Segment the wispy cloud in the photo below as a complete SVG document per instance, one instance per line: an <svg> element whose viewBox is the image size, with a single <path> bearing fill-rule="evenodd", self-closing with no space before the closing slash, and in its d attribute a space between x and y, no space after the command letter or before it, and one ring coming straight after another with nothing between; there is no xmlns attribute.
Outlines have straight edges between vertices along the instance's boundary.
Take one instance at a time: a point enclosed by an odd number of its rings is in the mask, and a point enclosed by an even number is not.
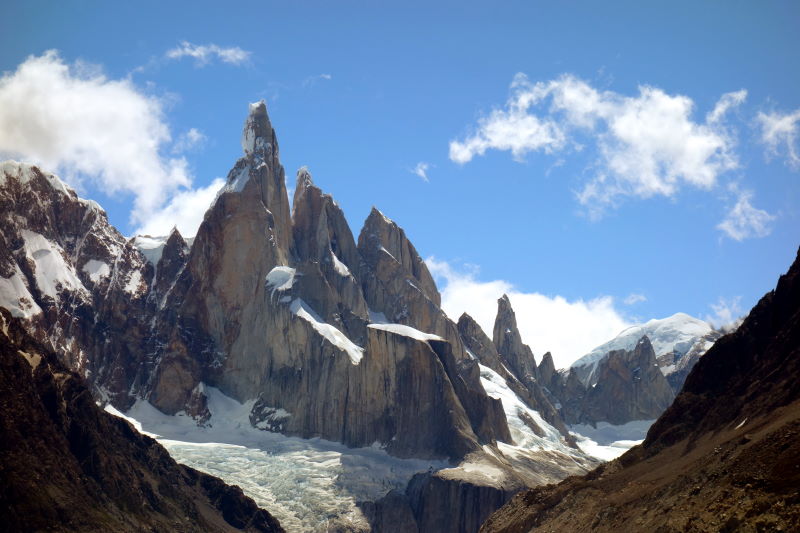
<svg viewBox="0 0 800 533"><path fill-rule="evenodd" d="M491 336L497 309L497 299L504 294L508 294L515 312L523 341L530 345L538 361L546 351L550 351L557 367L564 368L599 345L611 339L630 324L616 308L612 297L604 296L588 300L579 299L570 301L561 296L549 296L538 293L526 293L515 288L510 282L502 280L481 281L477 279L477 269L456 269L447 262L430 257L425 262L441 288L442 308L454 321L464 312L470 314L490 337Z"/></svg>
<svg viewBox="0 0 800 533"><path fill-rule="evenodd" d="M577 193L578 200L595 219L626 197L648 198L655 196L673 197L684 185L707 190L716 187L720 174L738 167L734 136L725 123L725 114L745 101L747 92L743 90L723 95L702 123L693 119L694 102L686 96L669 94L656 87L640 85L638 95L628 96L611 91L601 91L575 76L565 75L552 81L532 83L524 74L517 74L511 85L511 95L505 106L478 120L476 129L464 139L450 141L450 159L462 165L491 149L511 152L514 159L521 160L530 152L556 153L586 147L595 158L592 167L594 174Z"/></svg>
<svg viewBox="0 0 800 533"><path fill-rule="evenodd" d="M162 219L164 235L176 223L184 234L191 235L197 228L180 220L181 211L176 202L201 194L194 187L187 160L183 156L168 157L174 146L164 112L164 100L146 94L128 79L116 80L106 78L99 66L67 65L55 50L29 57L14 71L0 76L0 154L34 163L57 173L78 188L90 184L109 195L124 193L135 197L129 221L136 227L147 227L155 233L154 222ZM196 130L189 130L185 142L196 142L202 134ZM176 216L165 221L165 209Z"/></svg>
<svg viewBox="0 0 800 533"><path fill-rule="evenodd" d="M720 297L716 304L709 304L714 314L707 314L704 319L718 329L728 330L732 329L741 322L743 315L743 311L740 304L741 300L740 295L732 298L726 298Z"/></svg>
<svg viewBox="0 0 800 533"><path fill-rule="evenodd" d="M635 304L647 301L647 297L643 294L639 293L631 293L622 301L626 305L635 305Z"/></svg>
<svg viewBox="0 0 800 533"><path fill-rule="evenodd" d="M800 154L798 154L798 134L800 130L800 108L793 112L784 114L777 112L768 113L760 112L757 116L756 120L761 129L760 141L767 147L767 155L771 157L784 155L789 166L796 170L800 170Z"/></svg>
<svg viewBox="0 0 800 533"><path fill-rule="evenodd" d="M320 81L328 81L332 80L332 74L323 73L316 75L307 77L303 80L302 85L303 88L307 88L313 86Z"/></svg>
<svg viewBox="0 0 800 533"><path fill-rule="evenodd" d="M207 140L206 135L196 128L190 128L189 130L179 136L172 148L172 153L180 153L195 149L203 145Z"/></svg>
<svg viewBox="0 0 800 533"><path fill-rule="evenodd" d="M237 47L221 47L215 44L196 45L187 41L182 41L178 46L167 51L165 55L170 59L180 59L188 57L194 59L196 66L202 67L208 65L212 60L216 59L228 64L237 65L245 64L249 59L252 53Z"/></svg>
<svg viewBox="0 0 800 533"><path fill-rule="evenodd" d="M427 172L430 167L428 163L424 162L420 162L412 169L410 169L410 172L420 177L423 181L428 182L429 180Z"/></svg>
<svg viewBox="0 0 800 533"><path fill-rule="evenodd" d="M753 207L751 201L754 193L746 190L742 191L734 187L733 189L736 201L727 214L723 221L718 224L717 228L730 238L737 241L752 238L764 237L770 234L772 229L771 224L776 217L763 210Z"/></svg>

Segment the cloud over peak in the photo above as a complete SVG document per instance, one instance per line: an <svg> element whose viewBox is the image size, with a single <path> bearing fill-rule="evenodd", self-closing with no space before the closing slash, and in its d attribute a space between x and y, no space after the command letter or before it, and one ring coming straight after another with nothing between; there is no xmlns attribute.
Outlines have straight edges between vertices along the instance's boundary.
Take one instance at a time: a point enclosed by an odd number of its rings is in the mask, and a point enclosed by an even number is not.
<svg viewBox="0 0 800 533"><path fill-rule="evenodd" d="M238 47L221 47L215 44L196 45L187 41L182 41L178 46L166 52L166 57L170 59L180 59L188 57L194 59L196 66L202 67L208 65L212 60L216 59L228 64L237 65L241 65L247 62L251 56L251 52L242 49Z"/></svg>
<svg viewBox="0 0 800 533"><path fill-rule="evenodd" d="M202 133L192 129L174 145L163 111L163 103L159 98L146 94L127 79L109 80L98 66L67 65L55 50L51 50L40 56L30 56L15 70L0 77L0 156L17 158L41 165L45 169L59 173L67 181L79 188L91 184L109 195L124 193L135 197L129 221L136 227L146 226L155 232L154 221L163 215L164 206L173 203L177 195L194 194L187 160L171 148L185 148L202 140ZM185 235L192 235L197 228L178 218L164 221L163 233L176 223Z"/></svg>
<svg viewBox="0 0 800 533"><path fill-rule="evenodd" d="M599 345L614 337L622 330L631 325L616 308L612 296L603 296L589 300L580 299L571 301L561 296L549 296L534 292L526 293L517 289L509 282L502 280L481 281L476 278L476 273L453 268L449 263L430 257L425 262L441 288L442 309L455 321L464 311L473 317L487 334L491 336L497 309L497 299L507 293L514 309L523 342L530 344L538 363L545 352L550 351L558 368L564 368Z"/></svg>

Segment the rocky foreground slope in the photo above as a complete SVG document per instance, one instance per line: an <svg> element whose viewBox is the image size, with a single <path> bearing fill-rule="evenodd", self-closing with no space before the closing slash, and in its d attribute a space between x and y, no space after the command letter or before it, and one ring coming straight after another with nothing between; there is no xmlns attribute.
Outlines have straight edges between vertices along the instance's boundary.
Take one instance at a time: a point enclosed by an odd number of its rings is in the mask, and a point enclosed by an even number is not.
<svg viewBox="0 0 800 533"><path fill-rule="evenodd" d="M800 531L800 369L800 253L788 272L781 277L775 290L764 296L736 331L720 339L697 363L674 402L651 428L643 444L583 477L571 477L561 483L520 493L482 526L481 532L574 531L657 531L662 533L689 531Z"/></svg>
<svg viewBox="0 0 800 533"><path fill-rule="evenodd" d="M278 522L235 487L228 486L218 479L176 463L162 447L149 437L141 435L126 422L104 412L96 405L82 377L62 366L56 356L26 334L21 321L0 308L0 487L1 531L150 531L177 532L218 531L283 532Z"/></svg>

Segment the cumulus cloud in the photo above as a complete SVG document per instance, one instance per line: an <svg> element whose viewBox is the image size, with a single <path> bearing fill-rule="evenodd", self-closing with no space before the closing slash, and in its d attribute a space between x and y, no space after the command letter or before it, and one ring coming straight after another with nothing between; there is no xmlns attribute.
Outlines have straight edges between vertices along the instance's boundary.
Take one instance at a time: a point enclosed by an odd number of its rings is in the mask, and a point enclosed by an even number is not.
<svg viewBox="0 0 800 533"><path fill-rule="evenodd" d="M770 234L772 229L771 224L776 217L763 210L753 207L751 201L753 195L752 191L739 191L734 188L737 198L736 202L722 221L716 227L733 240L740 241L749 238L765 237Z"/></svg>
<svg viewBox="0 0 800 533"><path fill-rule="evenodd" d="M760 141L766 146L768 157L784 155L788 165L796 170L800 170L800 156L797 145L798 135L800 128L800 108L793 112L784 114L779 112L769 113L760 112L757 116L757 122L761 129Z"/></svg>
<svg viewBox="0 0 800 533"><path fill-rule="evenodd" d="M221 47L215 44L197 45L183 40L180 45L166 52L166 57L170 59L180 59L188 57L194 59L196 66L202 67L208 65L212 60L217 59L225 63L236 65L241 65L245 63L249 60L251 53L238 47Z"/></svg>
<svg viewBox="0 0 800 533"><path fill-rule="evenodd" d="M743 319L743 312L740 305L741 299L740 295L732 298L726 298L720 297L716 304L709 304L714 314L707 314L704 319L718 329L726 331L730 331L734 329L740 324Z"/></svg>
<svg viewBox="0 0 800 533"><path fill-rule="evenodd" d="M490 149L508 151L518 160L530 152L556 153L587 145L594 155L593 176L576 194L591 216L597 217L624 197L646 198L658 195L672 197L685 185L706 189L714 188L721 173L737 168L738 162L734 152L735 140L724 121L725 114L745 101L747 93L743 90L723 95L702 123L692 118L695 103L686 96L668 94L655 87L640 85L638 95L628 96L611 91L600 91L581 79L567 74L551 81L533 83L523 74L517 74L511 86L511 95L504 108L495 110L479 120L476 130L464 139L450 142L450 159L462 165Z"/></svg>
<svg viewBox="0 0 800 533"><path fill-rule="evenodd" d="M91 67L84 64L66 65L56 51L49 51L40 56L31 56L14 71L4 74L0 80L0 155L30 161L57 173L79 189L87 182L109 194L126 193L134 196L130 220L133 225L152 227L153 221L163 214L161 208L174 202L177 193L192 196L192 180L185 157L168 157L172 139L163 111L163 101L140 91L130 80L112 80L105 77L99 67ZM179 220L166 223L161 233L166 233Z"/></svg>
<svg viewBox="0 0 800 533"><path fill-rule="evenodd" d="M427 172L430 167L428 163L424 162L420 162L410 171L414 174L420 177L424 181L428 183L429 179L427 175Z"/></svg>
<svg viewBox="0 0 800 533"><path fill-rule="evenodd" d="M164 235L172 226L176 226L183 236L194 236L202 221L206 211L215 198L217 193L226 182L222 178L216 178L211 184L206 187L182 190L175 193L167 204L157 211L138 228L136 233L148 235Z"/></svg>
<svg viewBox="0 0 800 533"><path fill-rule="evenodd" d="M526 293L518 290L509 282L502 280L481 281L477 279L475 269L466 271L453 268L449 263L429 257L426 263L442 289L442 308L455 321L464 311L471 315L491 338L497 310L497 299L504 294L508 295L515 312L523 341L530 345L539 363L544 353L548 351L552 353L556 367L564 368L599 345L614 337L630 324L615 307L613 298L605 296L588 300L581 299L570 301L560 296L549 296L538 293Z"/></svg>

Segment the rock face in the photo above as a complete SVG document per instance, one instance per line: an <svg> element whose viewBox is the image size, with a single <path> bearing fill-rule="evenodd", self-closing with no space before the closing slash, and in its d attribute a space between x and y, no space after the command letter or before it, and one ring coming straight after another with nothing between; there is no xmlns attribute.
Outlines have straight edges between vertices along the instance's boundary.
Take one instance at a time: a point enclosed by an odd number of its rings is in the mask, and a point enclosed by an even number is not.
<svg viewBox="0 0 800 533"><path fill-rule="evenodd" d="M651 420L657 418L670 404L675 396L666 378L660 370L650 340L644 335L631 350L613 350L595 364L592 376L595 382L587 388L578 376L579 372L573 368L566 375L555 372L544 361L539 372L549 376L549 380L545 381L548 393L553 397L561 415L568 424L594 424L602 422L618 425L637 420Z"/></svg>
<svg viewBox="0 0 800 533"><path fill-rule="evenodd" d="M521 341L513 310L507 297L503 296L498 302L498 313L495 325L495 342L489 340L476 321L465 312L459 319L458 330L465 345L481 364L491 369L503 378L509 388L531 408L539 412L544 419L559 431L569 445L574 445L573 437L569 433L562 418L539 381L530 370L523 374L517 374L512 368L523 368L536 367L530 348ZM533 420L526 421L535 431L539 430ZM500 346L506 351L500 352Z"/></svg>
<svg viewBox="0 0 800 533"><path fill-rule="evenodd" d="M0 462L3 466L0 476L3 488L0 503L3 509L3 529L11 531L100 531L240 531L283 532L275 518L259 508L237 487L227 486L220 480L176 463L158 443L134 430L126 421L103 412L96 406L81 376L64 368L55 356L26 333L21 320L0 308L0 395L3 399L0 409Z"/></svg>
<svg viewBox="0 0 800 533"><path fill-rule="evenodd" d="M692 369L680 394L651 428L643 444L583 477L570 478L560 484L521 493L489 519L482 528L483 532L550 531L794 531L800 529L800 499L797 492L800 480L797 463L800 458L800 388L797 377L800 367L800 251L796 260L774 290L763 297L736 331L719 339Z"/></svg>
<svg viewBox="0 0 800 533"><path fill-rule="evenodd" d="M675 394L679 392L685 378L691 368L723 333L706 322L683 313L676 314L663 319L653 319L644 324L632 326L626 329L613 339L595 348L588 354L574 362L570 367L575 369L580 379L587 387L597 383L597 365L611 352L617 350L632 350L643 336L647 336L653 346L658 365L672 387Z"/></svg>
<svg viewBox="0 0 800 533"><path fill-rule="evenodd" d="M7 161L0 169L0 305L22 320L35 338L60 355L66 365L85 376L97 398L124 410L143 399L167 414L186 413L202 425L209 421L207 385L242 403L251 402L250 422L254 427L305 438L318 437L356 447L378 444L394 456L445 459L459 465L469 457L495 456L494 470L507 473L514 465L527 472L502 489L503 498L462 509L461 505L492 483L490 479L472 479L467 471L454 471L441 483L458 489L437 490L447 511L434 520L462 512L464 527L472 528L511 491L584 471L593 463L574 447L562 421L539 382L538 371L530 349L521 342L509 301L502 301L494 343L474 323L468 326L470 339L441 309L441 296L426 265L402 229L376 209L369 214L356 241L334 197L317 188L306 168L299 171L291 211L275 133L262 102L251 105L242 136L243 156L236 162L191 243L175 229L166 237L122 238L96 204L82 200L54 176L27 165ZM558 466L540 471L542 461ZM482 347L467 350L478 337Z"/></svg>

